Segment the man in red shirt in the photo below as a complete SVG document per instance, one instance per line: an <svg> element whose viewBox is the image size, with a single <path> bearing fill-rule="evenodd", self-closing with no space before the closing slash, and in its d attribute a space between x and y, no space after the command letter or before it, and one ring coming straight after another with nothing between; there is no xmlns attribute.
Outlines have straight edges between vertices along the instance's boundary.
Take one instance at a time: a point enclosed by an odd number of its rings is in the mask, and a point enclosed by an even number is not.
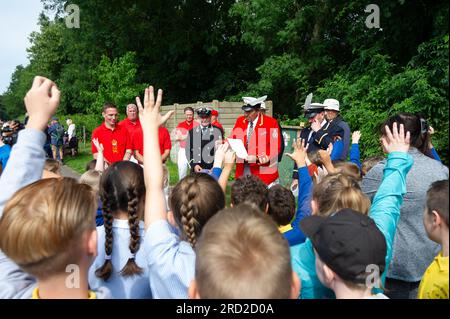
<svg viewBox="0 0 450 319"><path fill-rule="evenodd" d="M131 140L128 132L126 128L117 123L118 117L118 111L116 106L111 103L104 103L102 115L105 120L104 123L95 129L92 134L92 139L97 138L99 143L103 144L105 161L108 165L123 160L129 160L132 152L131 145ZM93 142L91 144L91 148L94 159L97 159L98 152Z"/></svg>
<svg viewBox="0 0 450 319"><path fill-rule="evenodd" d="M191 107L186 107L184 110L186 121L180 122L176 128L176 141L179 142L179 148L177 160L179 177L180 180L186 176L188 171L188 161L186 157L186 151L185 153L186 143L186 139L190 130L194 127L199 126L198 122L194 122L194 109Z"/></svg>
<svg viewBox="0 0 450 319"><path fill-rule="evenodd" d="M222 134L223 137L224 135L224 129L220 122L218 120L219 112L216 110L212 110L211 115L211 124L217 127L221 130Z"/></svg>
<svg viewBox="0 0 450 319"><path fill-rule="evenodd" d="M170 151L172 146L169 132L167 128L160 126L159 129L159 145L163 163L166 162L170 155ZM143 133L142 129L135 131L134 139L132 143L134 152L134 155L137 160L139 164L143 165L143 157L144 153L143 144Z"/></svg>
<svg viewBox="0 0 450 319"><path fill-rule="evenodd" d="M134 104L128 104L126 108L126 113L127 117L119 123L119 124L127 129L129 133L131 141L132 139L133 141L133 137L136 131L142 130L141 125L139 119L138 109L136 105Z"/></svg>
<svg viewBox="0 0 450 319"><path fill-rule="evenodd" d="M278 123L275 119L262 113L260 108L266 97L255 99L241 107L244 112L244 116L239 117L236 122L231 134L231 138L237 139L241 139L248 153L248 157L244 159L237 159L235 175L236 179L242 176L249 175L256 175L269 187L278 183L279 174L278 173L278 155L281 149L281 136Z"/></svg>

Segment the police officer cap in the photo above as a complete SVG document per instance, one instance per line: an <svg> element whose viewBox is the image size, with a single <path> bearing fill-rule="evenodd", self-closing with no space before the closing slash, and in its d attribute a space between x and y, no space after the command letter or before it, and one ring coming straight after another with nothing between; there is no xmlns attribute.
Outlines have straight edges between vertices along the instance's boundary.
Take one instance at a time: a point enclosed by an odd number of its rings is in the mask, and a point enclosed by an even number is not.
<svg viewBox="0 0 450 319"><path fill-rule="evenodd" d="M196 111L198 115L198 116L203 117L207 117L211 116L211 109L206 107L202 107L196 110Z"/></svg>

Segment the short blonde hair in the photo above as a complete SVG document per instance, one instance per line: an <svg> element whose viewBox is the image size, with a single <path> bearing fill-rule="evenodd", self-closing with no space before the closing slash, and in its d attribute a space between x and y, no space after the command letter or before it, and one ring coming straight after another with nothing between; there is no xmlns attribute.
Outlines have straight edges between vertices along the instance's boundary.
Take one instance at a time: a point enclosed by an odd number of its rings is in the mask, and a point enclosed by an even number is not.
<svg viewBox="0 0 450 319"><path fill-rule="evenodd" d="M95 230L95 219L97 204L94 193L90 187L71 178L51 178L37 181L19 190L7 203L4 209L4 213L0 221L0 249L25 271L39 279L44 279L65 271L67 265L78 263L83 254L82 237L87 230Z"/></svg>
<svg viewBox="0 0 450 319"><path fill-rule="evenodd" d="M247 299L290 298L293 276L288 242L284 238L271 218L266 214L262 213L255 204L243 203L232 208L224 209L211 218L205 226L195 248L196 254L195 277L200 297L206 299L212 298L219 299Z"/></svg>
<svg viewBox="0 0 450 319"><path fill-rule="evenodd" d="M81 176L79 180L80 183L86 184L92 187L97 195L98 193L99 195L100 182L102 174L101 172L94 170L89 170L84 173Z"/></svg>

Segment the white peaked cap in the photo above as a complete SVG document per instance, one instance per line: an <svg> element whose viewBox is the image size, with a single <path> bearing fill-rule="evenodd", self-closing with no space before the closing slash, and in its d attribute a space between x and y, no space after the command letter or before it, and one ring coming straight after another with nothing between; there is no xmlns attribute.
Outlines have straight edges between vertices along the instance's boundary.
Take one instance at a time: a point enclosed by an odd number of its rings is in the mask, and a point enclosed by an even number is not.
<svg viewBox="0 0 450 319"><path fill-rule="evenodd" d="M261 108L266 108L265 107L265 103L262 103L267 99L267 95L265 95L263 96L258 98L250 97L244 97L242 98L244 103L247 104L254 106L258 104L261 104ZM264 107L263 106L264 104Z"/></svg>

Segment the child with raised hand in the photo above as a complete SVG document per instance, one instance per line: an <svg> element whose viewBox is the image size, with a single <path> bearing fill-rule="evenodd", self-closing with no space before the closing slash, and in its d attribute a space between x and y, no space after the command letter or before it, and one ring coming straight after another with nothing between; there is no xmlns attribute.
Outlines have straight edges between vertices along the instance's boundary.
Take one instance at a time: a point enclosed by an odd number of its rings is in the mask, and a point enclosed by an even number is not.
<svg viewBox="0 0 450 319"><path fill-rule="evenodd" d="M97 237L94 220L96 203L92 189L69 178L39 180L42 174L45 158L43 147L46 139L44 132L48 121L55 112L59 103L60 92L54 82L37 75L25 98L25 103L29 116L29 120L25 129L20 132L17 143L11 153L10 162L0 178L0 230L2 235L0 239L0 298L98 298L110 296L107 289L101 288L95 293L88 289L87 271L96 254L97 249L96 245Z"/></svg>
<svg viewBox="0 0 450 319"><path fill-rule="evenodd" d="M358 166L359 170L361 171L360 151L359 146L359 141L361 137L361 132L357 130L352 133L352 141L349 158L351 163L353 163Z"/></svg>
<svg viewBox="0 0 450 319"><path fill-rule="evenodd" d="M427 193L426 207L423 216L423 220L425 229L429 238L435 242L441 245L442 250L435 258L425 272L418 289L418 299L449 299L449 229L448 225L449 213L449 179L434 182L429 189Z"/></svg>
<svg viewBox="0 0 450 319"><path fill-rule="evenodd" d="M262 213L254 204L243 203L232 208L224 209L211 218L205 226L195 248L197 258L195 262L195 280L190 284L189 298L218 299L230 299L234 298L243 299L278 299L297 298L299 290L299 280L292 268L290 261L290 255L288 246L273 222L267 215Z"/></svg>
<svg viewBox="0 0 450 319"><path fill-rule="evenodd" d="M329 217L311 216L301 221L301 227L304 232L313 243L316 261L316 272L321 283L334 291L337 299L389 299L381 293L372 294L372 286L380 285L379 274L385 270L386 242L383 235L371 218L351 209L342 209Z"/></svg>
<svg viewBox="0 0 450 319"><path fill-rule="evenodd" d="M225 206L225 195L216 180L207 174L194 174L183 179L174 187L169 199L172 212L167 215L162 181L163 173L161 156L158 146L158 127L166 119L159 114L162 97L162 90L158 90L158 95L155 103L153 86L145 90L144 107L138 102L140 118L144 136L144 149L148 150L144 158L144 175L146 186L145 209L145 225L146 233L144 241L144 247L147 253L147 264L153 298L187 298L189 284L194 279L195 257L194 247L203 227L210 218Z"/></svg>
<svg viewBox="0 0 450 319"><path fill-rule="evenodd" d="M392 131L386 126L387 135L382 140L385 151L389 154L382 182L370 208L369 215L385 237L387 250L386 257L386 266L381 278L383 285L388 266L392 257L393 240L400 215L400 207L403 201L403 197L406 192L406 176L412 165L413 160L408 153L410 137L409 131L405 136L403 124L398 131L397 123L393 123ZM313 214L328 216L343 208L350 208L361 213L369 209L370 203L367 196L363 195L356 181L344 187L340 186L340 191L332 191L334 187L321 184L327 181L326 179L314 188L312 204ZM307 239L304 244L298 245L291 248L292 261L294 269L302 280L301 298L316 298L333 297L331 291L323 286L318 279L315 267L315 257L311 241ZM326 176L334 184L343 178L349 180L352 179L341 174ZM343 196L343 192L347 193L352 196ZM319 196L326 197L322 202Z"/></svg>
<svg viewBox="0 0 450 319"><path fill-rule="evenodd" d="M143 216L145 189L143 171L141 165L128 161L120 161L109 166L102 176L100 186L100 195L103 205L103 215L104 225L97 228L98 234L98 255L94 262L89 270L89 285L94 289L100 286L105 286L109 288L114 298L129 299L151 298L152 296L149 283L144 249L140 249L142 245L144 234Z"/></svg>

